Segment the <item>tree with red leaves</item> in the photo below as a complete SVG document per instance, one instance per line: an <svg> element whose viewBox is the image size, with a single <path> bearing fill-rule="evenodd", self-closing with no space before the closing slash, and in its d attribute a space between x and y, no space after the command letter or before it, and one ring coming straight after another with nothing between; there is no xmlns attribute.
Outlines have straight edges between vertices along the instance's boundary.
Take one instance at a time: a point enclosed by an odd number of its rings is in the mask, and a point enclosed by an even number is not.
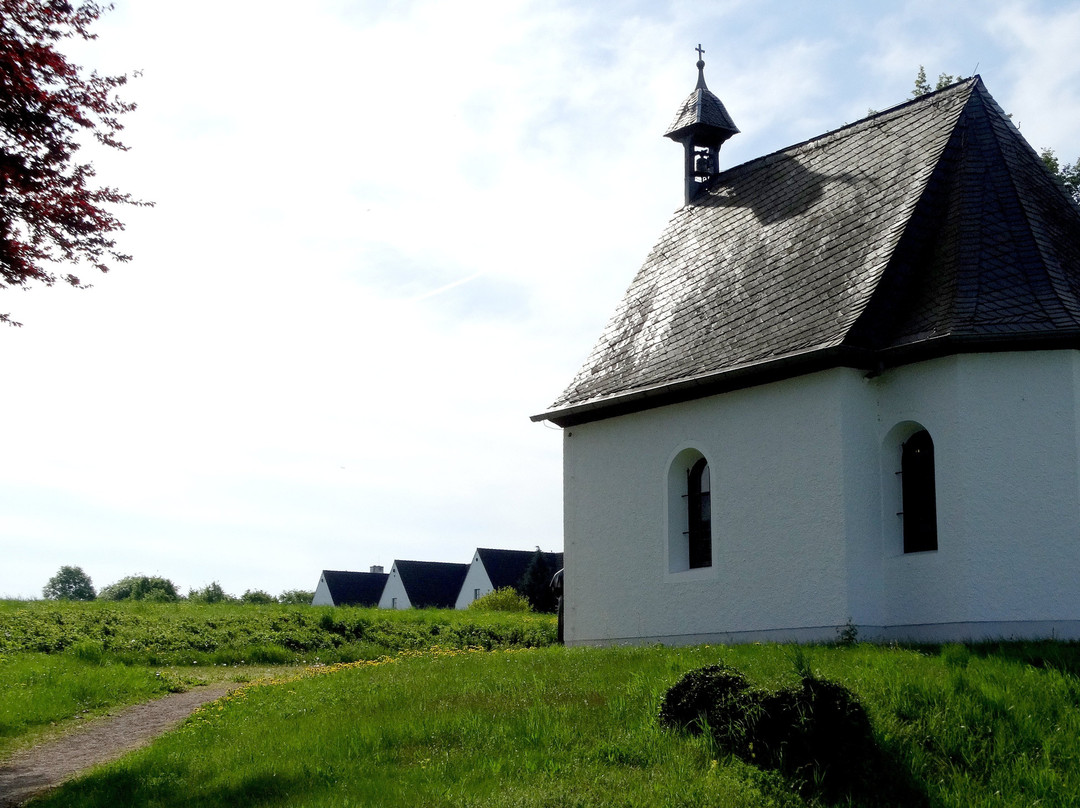
<svg viewBox="0 0 1080 808"><path fill-rule="evenodd" d="M95 39L88 27L113 6L100 6L90 0L76 7L65 0L0 0L0 288L23 286L34 280L51 286L59 280L80 288L86 287L75 274L58 275L51 267L59 262L89 265L108 272L107 261L126 262L131 257L117 251L110 235L124 226L105 206L148 204L110 187L95 187L93 165L76 159L82 133L88 133L106 147L127 150L117 137L122 128L118 117L136 107L119 99L115 92L127 82L127 76L101 76L72 64L56 47L64 38ZM0 321L19 326L5 314L0 314Z"/></svg>

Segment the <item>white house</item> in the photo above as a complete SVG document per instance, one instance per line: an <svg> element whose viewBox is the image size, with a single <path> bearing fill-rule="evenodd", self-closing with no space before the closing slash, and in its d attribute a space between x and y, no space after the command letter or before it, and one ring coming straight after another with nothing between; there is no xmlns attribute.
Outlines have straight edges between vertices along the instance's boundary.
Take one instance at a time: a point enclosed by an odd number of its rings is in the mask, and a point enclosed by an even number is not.
<svg viewBox="0 0 1080 808"><path fill-rule="evenodd" d="M381 566L372 566L368 573L349 571L323 570L312 599L312 605L322 605L341 606L346 605L377 606L388 577Z"/></svg>
<svg viewBox="0 0 1080 808"><path fill-rule="evenodd" d="M395 560L390 572L378 604L380 608L393 609L428 608L453 608L468 570L469 564L460 563Z"/></svg>
<svg viewBox="0 0 1080 808"><path fill-rule="evenodd" d="M565 632L568 643L830 640L851 624L863 638L939 640L996 637L1080 637L1080 210L993 100L978 76L727 171L717 170L720 144L738 131L702 76L667 134L686 148L686 200L647 259L580 372L541 418L564 427Z"/></svg>
<svg viewBox="0 0 1080 808"><path fill-rule="evenodd" d="M475 600L497 589L508 587L518 587L527 573L530 564L536 556L536 551L478 548L471 562L455 604L456 609L464 609ZM544 563L551 575L563 567L563 553L540 553Z"/></svg>

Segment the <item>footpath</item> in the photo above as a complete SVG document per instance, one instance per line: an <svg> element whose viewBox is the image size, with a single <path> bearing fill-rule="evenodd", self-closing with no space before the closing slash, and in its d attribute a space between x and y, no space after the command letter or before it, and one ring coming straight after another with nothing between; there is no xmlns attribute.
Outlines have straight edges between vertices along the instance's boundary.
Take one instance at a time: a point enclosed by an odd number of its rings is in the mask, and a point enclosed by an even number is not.
<svg viewBox="0 0 1080 808"><path fill-rule="evenodd" d="M232 684L220 684L196 688L125 708L115 713L91 720L59 737L18 752L0 761L0 808L17 806L92 767L115 760L127 753L148 744L189 716L198 707L222 697L238 685Z"/></svg>

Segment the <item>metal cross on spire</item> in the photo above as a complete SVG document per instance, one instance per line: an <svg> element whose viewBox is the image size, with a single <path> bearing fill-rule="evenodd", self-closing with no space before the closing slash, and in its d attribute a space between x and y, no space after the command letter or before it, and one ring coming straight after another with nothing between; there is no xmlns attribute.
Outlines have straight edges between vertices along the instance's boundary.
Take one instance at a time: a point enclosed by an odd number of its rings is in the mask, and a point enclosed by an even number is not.
<svg viewBox="0 0 1080 808"><path fill-rule="evenodd" d="M699 43L696 49L695 49L697 52L699 56L699 61L703 61L703 55L704 51L700 43Z"/></svg>

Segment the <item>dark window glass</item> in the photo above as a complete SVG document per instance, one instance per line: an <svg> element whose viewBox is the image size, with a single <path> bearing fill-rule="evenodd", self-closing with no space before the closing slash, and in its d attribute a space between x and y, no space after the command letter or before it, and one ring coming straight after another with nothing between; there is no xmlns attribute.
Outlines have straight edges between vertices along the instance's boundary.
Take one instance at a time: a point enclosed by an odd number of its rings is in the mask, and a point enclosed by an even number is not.
<svg viewBox="0 0 1080 808"><path fill-rule="evenodd" d="M901 464L903 536L905 553L933 551L938 549L936 514L934 451L933 442L928 432L924 430L914 434L903 444Z"/></svg>
<svg viewBox="0 0 1080 808"><path fill-rule="evenodd" d="M711 484L710 473L707 461L701 457L688 472L687 504L688 512L689 568L710 567L712 562L711 549Z"/></svg>

